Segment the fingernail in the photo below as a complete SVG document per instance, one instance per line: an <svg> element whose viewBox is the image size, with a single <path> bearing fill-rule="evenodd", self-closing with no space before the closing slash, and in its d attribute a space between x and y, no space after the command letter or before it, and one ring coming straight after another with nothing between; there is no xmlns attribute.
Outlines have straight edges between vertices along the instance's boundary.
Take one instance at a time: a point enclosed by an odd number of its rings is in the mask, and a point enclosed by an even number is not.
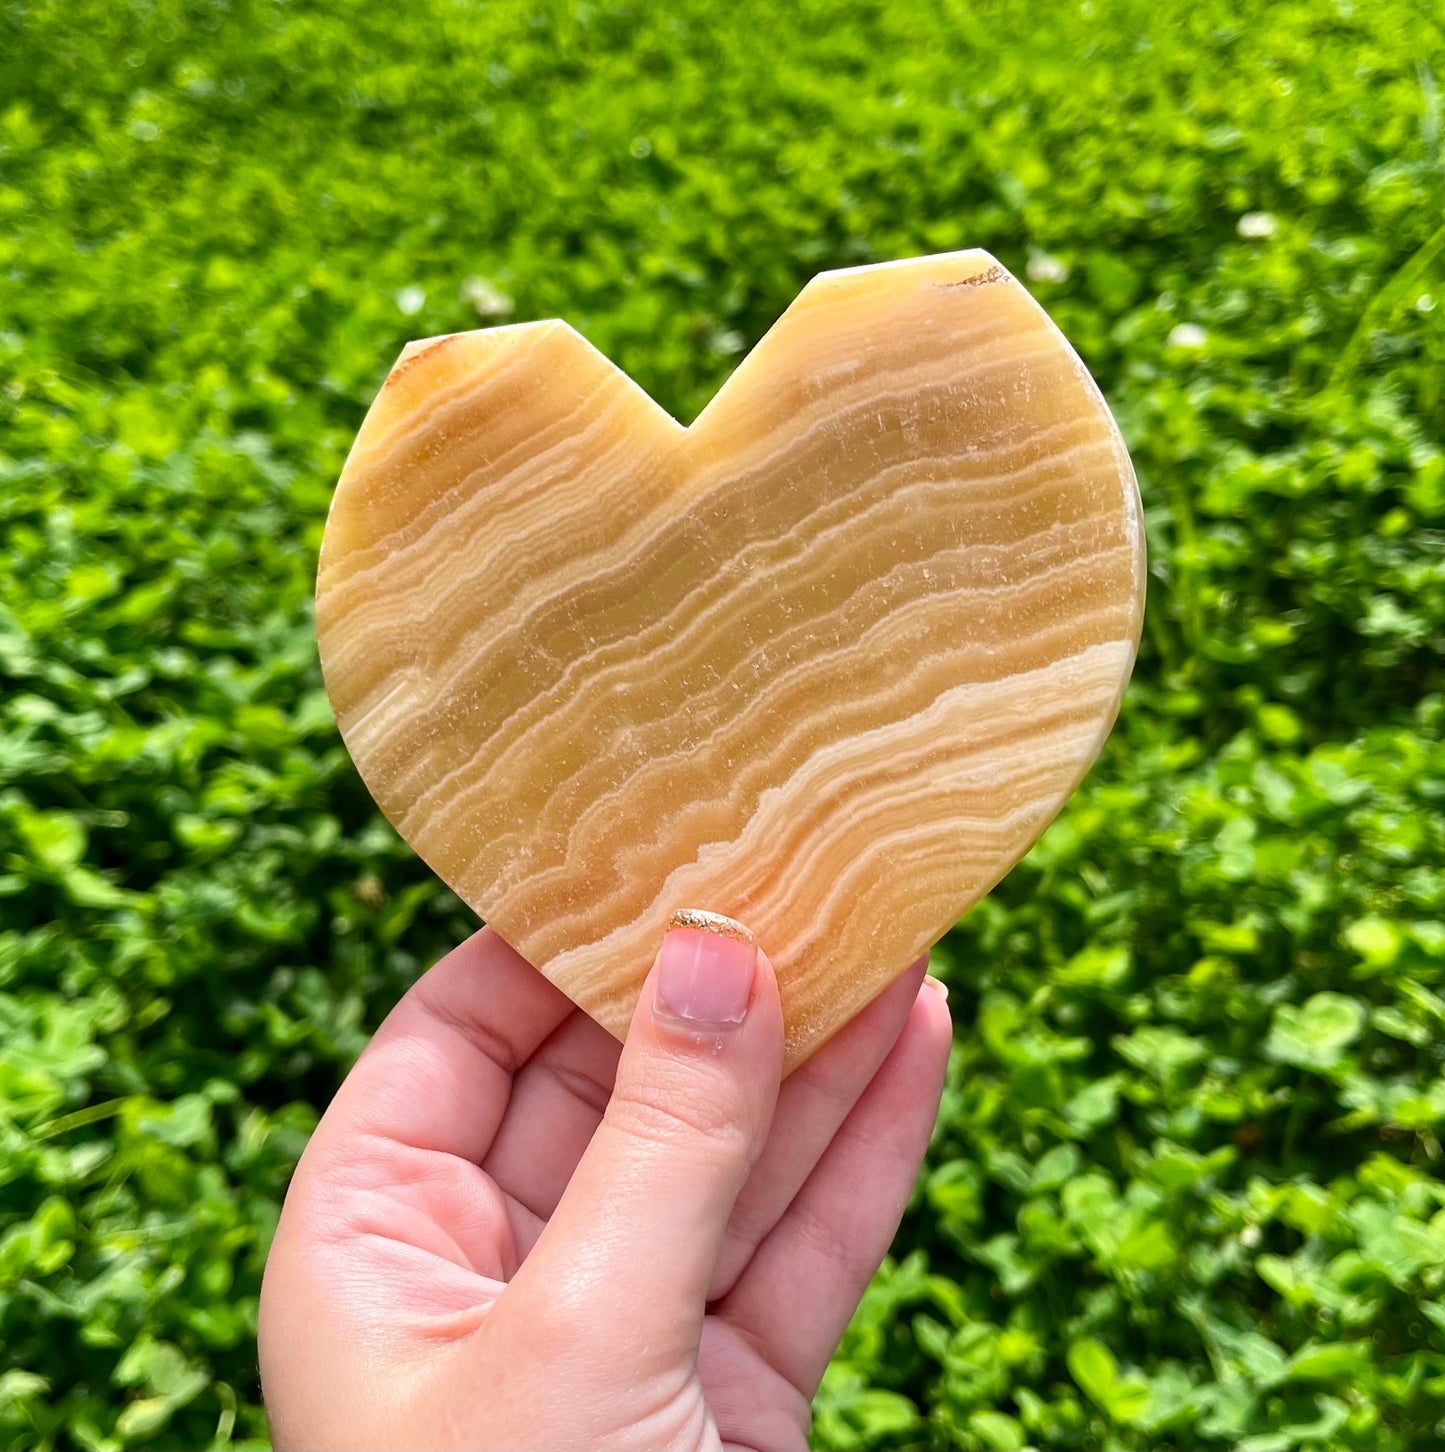
<svg viewBox="0 0 1445 1452"><path fill-rule="evenodd" d="M693 1023L720 1026L741 1024L747 1010L754 976L757 952L754 936L745 926L727 917L686 908L671 915L659 957L655 1003L659 1012Z"/></svg>
<svg viewBox="0 0 1445 1452"><path fill-rule="evenodd" d="M947 985L937 978L931 975L925 975L924 984L937 993L946 1003L949 991Z"/></svg>

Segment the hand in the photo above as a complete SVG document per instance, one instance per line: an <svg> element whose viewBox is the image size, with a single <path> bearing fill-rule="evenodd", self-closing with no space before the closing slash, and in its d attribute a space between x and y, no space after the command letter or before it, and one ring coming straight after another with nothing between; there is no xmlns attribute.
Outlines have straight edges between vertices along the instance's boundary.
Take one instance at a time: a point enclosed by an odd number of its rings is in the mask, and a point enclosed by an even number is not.
<svg viewBox="0 0 1445 1452"><path fill-rule="evenodd" d="M487 929L424 974L387 1019L338 1092L297 1167L267 1266L259 1318L263 1390L278 1448L803 1448L818 1379L902 1217L936 1114L951 1035L943 993L924 986L921 960L779 1087L782 1029L776 983L767 957L733 935L674 927L645 986L624 1048Z"/></svg>

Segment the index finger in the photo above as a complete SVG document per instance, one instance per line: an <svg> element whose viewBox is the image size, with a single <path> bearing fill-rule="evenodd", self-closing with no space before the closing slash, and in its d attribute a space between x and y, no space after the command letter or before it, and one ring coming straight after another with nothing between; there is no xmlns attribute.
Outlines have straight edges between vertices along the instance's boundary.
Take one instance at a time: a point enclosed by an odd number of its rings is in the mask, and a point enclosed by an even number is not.
<svg viewBox="0 0 1445 1452"><path fill-rule="evenodd" d="M483 928L423 974L389 1014L339 1090L315 1134L323 1149L360 1137L376 1137L415 1148L451 1154L479 1164L491 1145L507 1108L513 1076L574 1007L562 993L490 929Z"/></svg>

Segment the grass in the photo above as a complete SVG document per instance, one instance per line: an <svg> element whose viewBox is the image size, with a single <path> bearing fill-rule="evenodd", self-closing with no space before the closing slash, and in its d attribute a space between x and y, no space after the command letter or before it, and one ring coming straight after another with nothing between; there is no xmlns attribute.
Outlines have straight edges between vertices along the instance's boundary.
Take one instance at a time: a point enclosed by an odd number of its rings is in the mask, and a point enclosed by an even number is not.
<svg viewBox="0 0 1445 1452"><path fill-rule="evenodd" d="M681 418L691 418L806 280L820 269L979 244L1027 281L1092 367L1125 429L1141 477L1151 549L1149 623L1135 683L1101 765L1030 858L939 949L959 1032L945 1109L913 1207L817 1399L820 1447L1424 1448L1445 1437L1445 929L1445 449L1445 274L1440 15L1413 3L1062 3L530 4L0 1L0 1344L0 1438L8 1447L261 1445L253 1339L258 1276L290 1167L345 1068L406 982L472 924L381 823L340 748L320 687L309 601L329 490L368 402L405 339L510 319L565 316Z"/></svg>

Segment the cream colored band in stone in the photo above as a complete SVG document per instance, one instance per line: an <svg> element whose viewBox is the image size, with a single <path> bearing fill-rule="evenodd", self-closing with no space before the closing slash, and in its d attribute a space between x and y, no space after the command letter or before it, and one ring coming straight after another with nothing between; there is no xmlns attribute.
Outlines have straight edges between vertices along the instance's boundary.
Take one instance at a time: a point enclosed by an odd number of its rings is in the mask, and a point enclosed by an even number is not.
<svg viewBox="0 0 1445 1452"><path fill-rule="evenodd" d="M687 908L674 911L668 921L668 930L685 928L732 938L745 943L750 947L756 947L755 935L744 925L728 917L700 910Z"/></svg>

